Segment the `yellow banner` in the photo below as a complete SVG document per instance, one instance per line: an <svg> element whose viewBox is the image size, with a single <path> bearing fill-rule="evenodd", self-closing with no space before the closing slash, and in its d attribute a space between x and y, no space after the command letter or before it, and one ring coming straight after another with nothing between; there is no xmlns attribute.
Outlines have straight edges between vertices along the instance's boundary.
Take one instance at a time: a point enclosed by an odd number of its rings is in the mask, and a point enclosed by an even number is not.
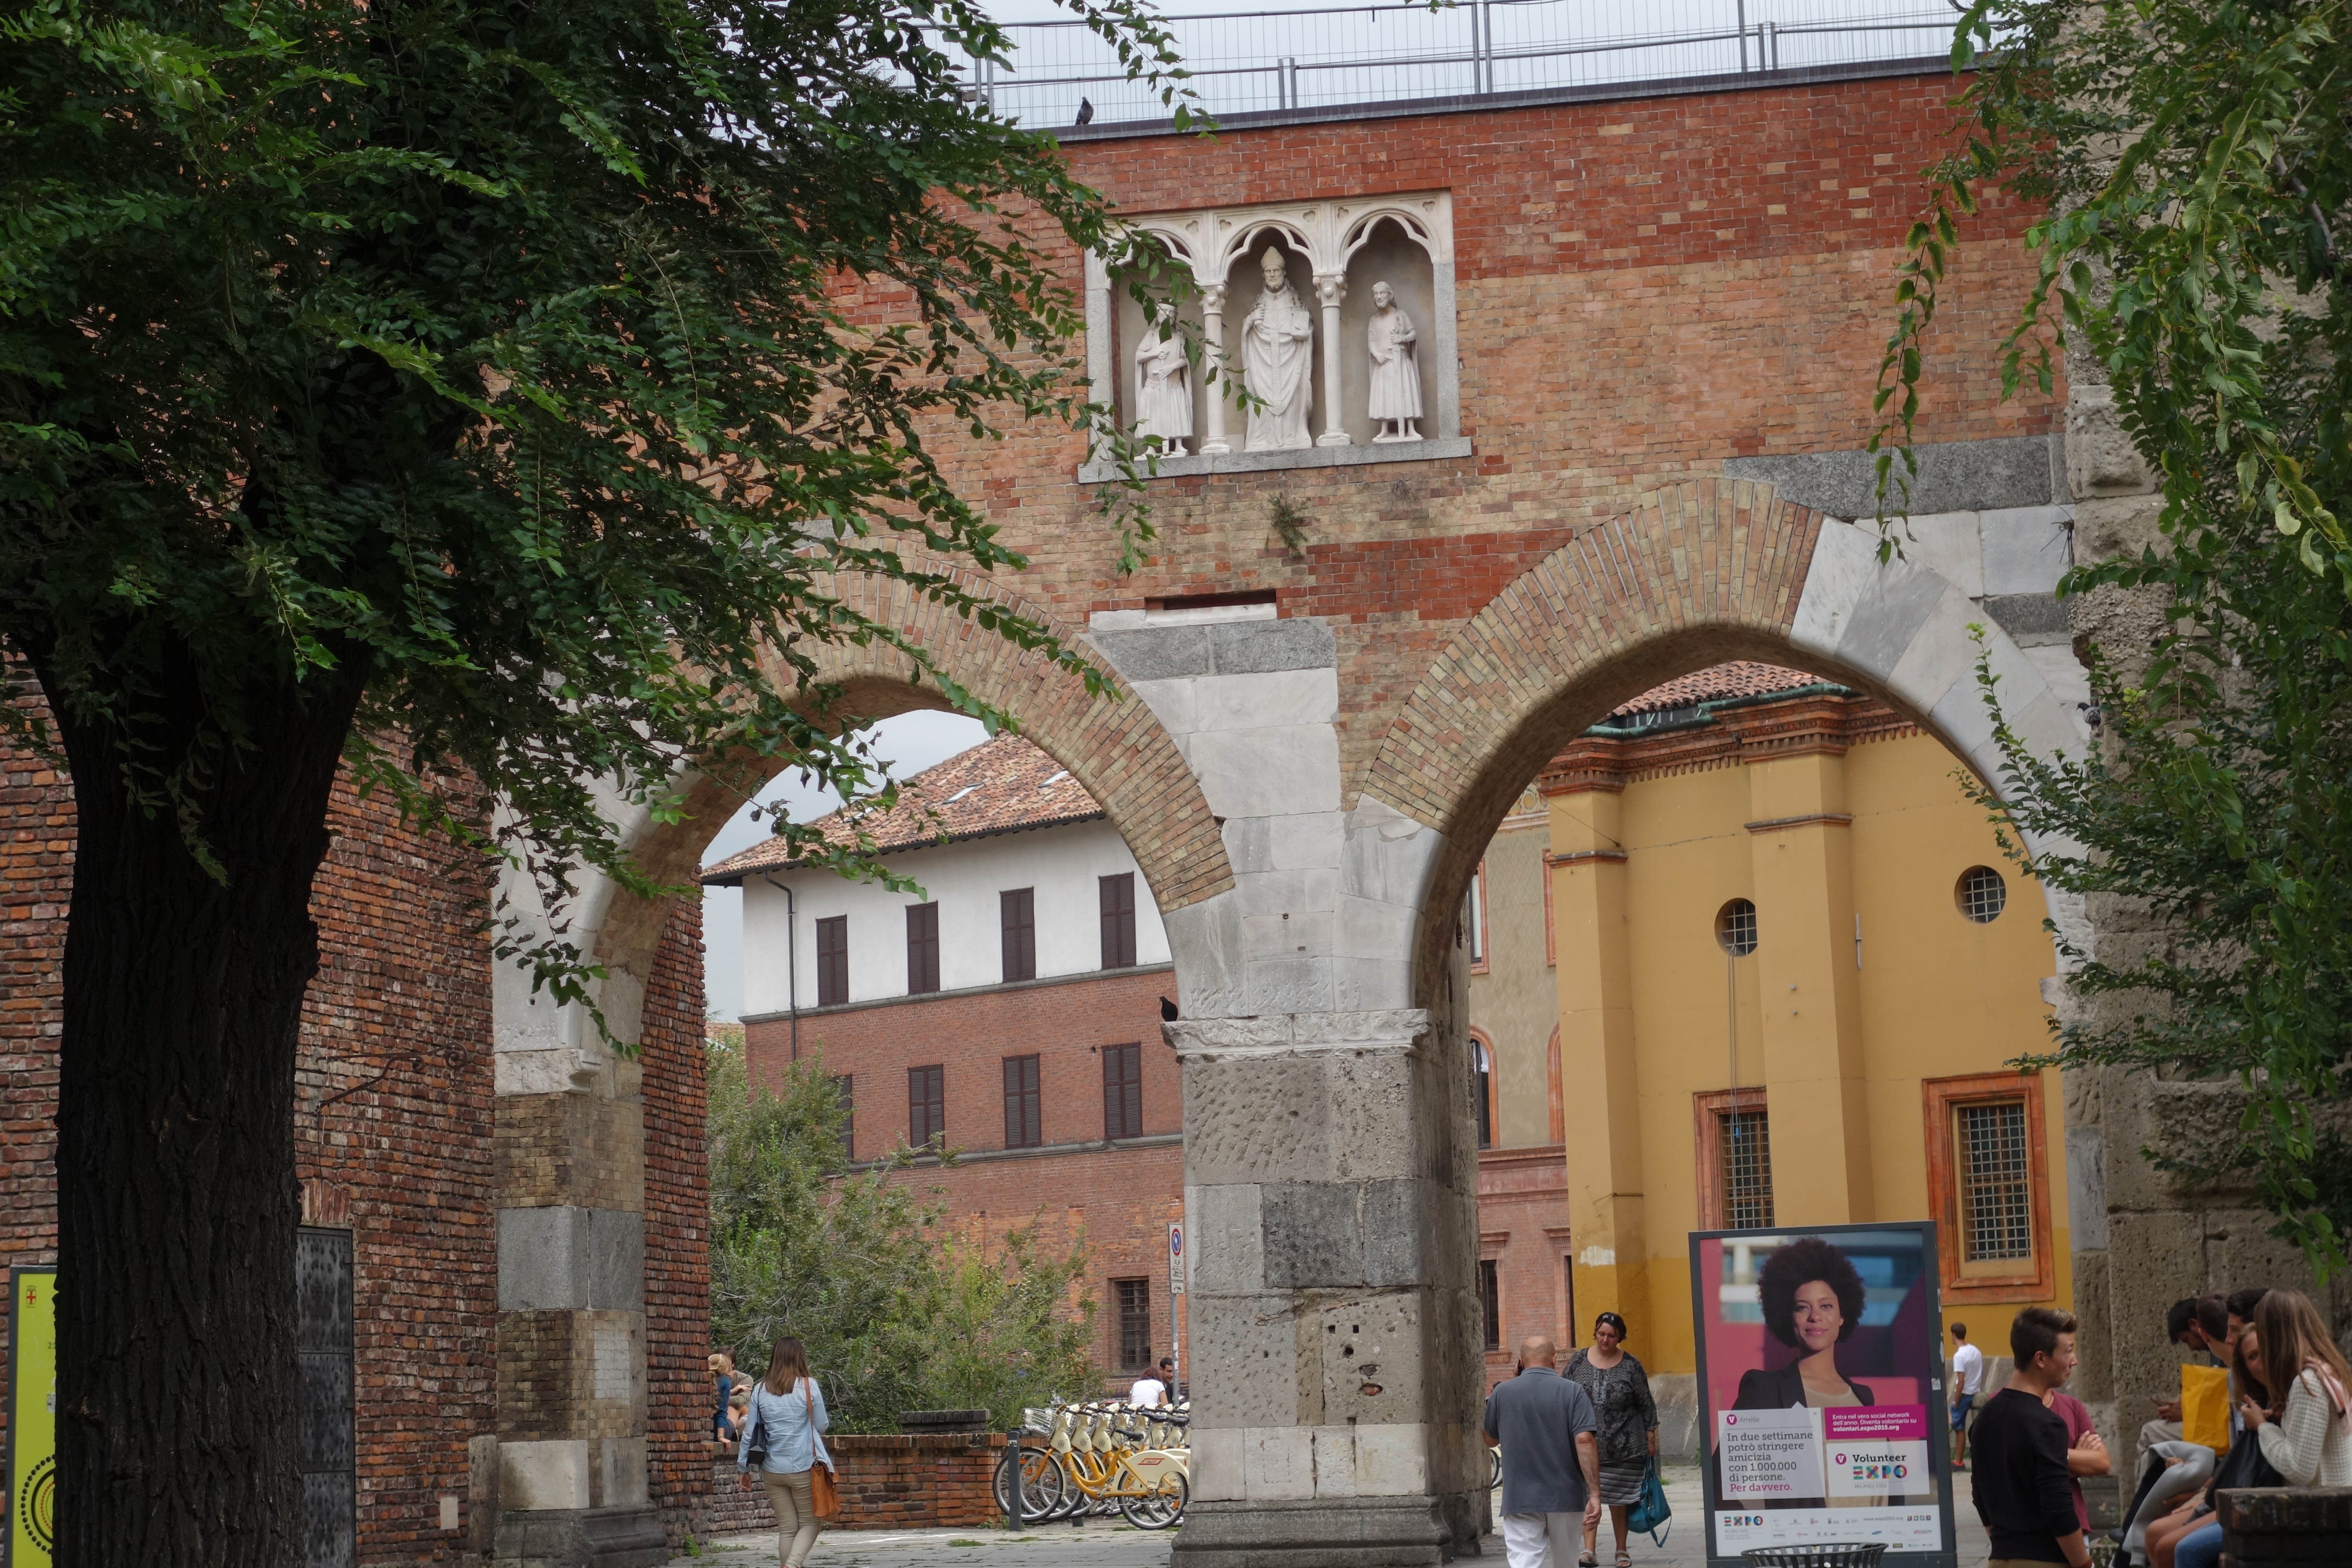
<svg viewBox="0 0 2352 1568"><path fill-rule="evenodd" d="M55 1432L56 1392L55 1269L18 1268L11 1270L8 1493L7 1568L50 1568L56 1511Z"/></svg>

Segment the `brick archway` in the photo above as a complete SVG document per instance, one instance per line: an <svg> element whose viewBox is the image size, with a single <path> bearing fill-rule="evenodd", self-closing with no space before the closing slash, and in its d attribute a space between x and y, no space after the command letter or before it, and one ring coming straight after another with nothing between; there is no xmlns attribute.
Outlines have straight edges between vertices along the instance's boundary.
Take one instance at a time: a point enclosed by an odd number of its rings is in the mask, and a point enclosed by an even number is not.
<svg viewBox="0 0 2352 1568"><path fill-rule="evenodd" d="M1451 911L1459 901L1480 850L1528 779L1570 740L1631 696L1697 668L1740 658L1798 664L1873 692L1937 736L1984 780L1999 781L1999 760L1973 677L1979 626L2012 727L2045 755L2083 740L2039 671L1956 584L1917 561L1878 561L1876 531L1781 500L1769 483L1704 479L1649 494L1634 510L1583 531L1497 594L1433 659L1364 770L1360 793L1437 831L1444 844L1431 866L1423 911ZM1416 989L1426 997L1440 984L1451 921L1424 917L1415 945ZM2074 912L2053 907L2062 924Z"/></svg>

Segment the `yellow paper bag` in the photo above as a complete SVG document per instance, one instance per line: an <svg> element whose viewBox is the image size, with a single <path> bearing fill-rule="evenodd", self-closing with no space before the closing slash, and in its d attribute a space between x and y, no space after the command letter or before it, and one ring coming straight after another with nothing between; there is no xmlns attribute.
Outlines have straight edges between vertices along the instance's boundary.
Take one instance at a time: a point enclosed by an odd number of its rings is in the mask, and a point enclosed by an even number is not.
<svg viewBox="0 0 2352 1568"><path fill-rule="evenodd" d="M2184 1440L2222 1452L2230 1447L2230 1376L2225 1368L2187 1365L2181 1367L2181 1412Z"/></svg>

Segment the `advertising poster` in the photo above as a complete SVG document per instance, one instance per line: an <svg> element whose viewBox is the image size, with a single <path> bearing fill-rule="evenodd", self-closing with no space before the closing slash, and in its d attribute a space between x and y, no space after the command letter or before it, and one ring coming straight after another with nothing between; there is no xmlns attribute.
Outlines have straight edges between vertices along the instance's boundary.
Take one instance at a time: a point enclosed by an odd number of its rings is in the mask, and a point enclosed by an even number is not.
<svg viewBox="0 0 2352 1568"><path fill-rule="evenodd" d="M16 1268L11 1269L9 1416L7 1451L7 1568L48 1568L52 1559L56 1502L54 1447L56 1402L54 1268Z"/></svg>
<svg viewBox="0 0 2352 1568"><path fill-rule="evenodd" d="M1888 1561L1916 1568L1956 1563L1933 1224L1919 1222L1787 1230L1692 1233L1690 1246L1703 1426L1709 1562L1738 1563L1746 1549L1844 1542L1885 1542Z"/></svg>

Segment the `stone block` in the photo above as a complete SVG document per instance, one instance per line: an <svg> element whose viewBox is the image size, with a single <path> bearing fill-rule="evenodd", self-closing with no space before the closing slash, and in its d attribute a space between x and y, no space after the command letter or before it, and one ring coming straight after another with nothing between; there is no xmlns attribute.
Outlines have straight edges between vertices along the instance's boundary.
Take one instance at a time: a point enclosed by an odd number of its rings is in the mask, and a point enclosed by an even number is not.
<svg viewBox="0 0 2352 1568"><path fill-rule="evenodd" d="M2071 646L2071 633L2064 606L2052 592L1988 596L1982 605L1987 615L2021 647Z"/></svg>
<svg viewBox="0 0 2352 1568"><path fill-rule="evenodd" d="M596 1507L642 1506L648 1502L647 1439L642 1436L604 1438L599 1441Z"/></svg>
<svg viewBox="0 0 2352 1568"><path fill-rule="evenodd" d="M1333 951L1339 956L1386 960L1409 960L1419 921L1419 911L1411 905L1339 893L1336 898L1337 921Z"/></svg>
<svg viewBox="0 0 2352 1568"><path fill-rule="evenodd" d="M1336 639L1328 626L1322 620L1309 616L1280 619L1216 623L1207 626L1215 673L1229 675L1330 668L1337 665Z"/></svg>
<svg viewBox="0 0 2352 1568"><path fill-rule="evenodd" d="M1345 1182L1318 1181L1267 1184L1261 1197L1268 1286L1279 1289L1382 1289L1422 1284L1426 1279L1430 1225L1424 1183L1409 1177Z"/></svg>
<svg viewBox="0 0 2352 1568"><path fill-rule="evenodd" d="M2070 1116L2065 1131L2067 1218L2075 1251L2104 1251L2108 1245L2108 1220L2104 1131L2098 1125L2076 1125Z"/></svg>
<svg viewBox="0 0 2352 1568"><path fill-rule="evenodd" d="M1243 1428L1221 1429L1205 1428L1196 1424L1191 1434L1190 1460L1191 1496L1192 1504L1242 1500L1245 1496L1244 1465L1245 1433Z"/></svg>
<svg viewBox="0 0 2352 1568"><path fill-rule="evenodd" d="M1429 1480L1430 1427L1419 1423L1360 1424L1357 1429L1356 1463L1357 1496L1380 1495L1412 1498L1425 1494Z"/></svg>
<svg viewBox="0 0 2352 1568"><path fill-rule="evenodd" d="M498 1493L502 1513L584 1510L592 1506L593 1470L589 1442L585 1440L501 1441L497 1451L499 1468Z"/></svg>
<svg viewBox="0 0 2352 1568"><path fill-rule="evenodd" d="M2064 640L2048 643L2020 644L2028 660L2042 676L2053 696L2072 717L2079 729L2086 725L2086 710L2092 698L2087 673L2073 651L2071 635Z"/></svg>
<svg viewBox="0 0 2352 1568"><path fill-rule="evenodd" d="M1162 914L1162 921L1177 972L1182 976L1182 1009L1188 1020L1227 1018L1245 1012L1240 955L1242 946L1241 912L1238 900L1229 889L1200 901Z"/></svg>
<svg viewBox="0 0 2352 1568"><path fill-rule="evenodd" d="M2115 1361L2111 1291L2106 1253L2076 1249L2072 1256L2074 1293L2072 1306L2079 1323L2077 1344L2080 1364L2068 1388L2088 1405L2112 1405L2116 1396ZM2110 1429L2106 1434L2112 1443L2116 1435Z"/></svg>
<svg viewBox="0 0 2352 1568"><path fill-rule="evenodd" d="M1260 1188L1252 1183L1234 1185L1187 1186L1185 1203L1191 1245L1188 1289L1193 1293L1218 1295L1257 1295L1265 1289Z"/></svg>
<svg viewBox="0 0 2352 1568"><path fill-rule="evenodd" d="M1296 1303L1289 1296L1221 1297L1203 1295L1188 1297L1188 1375L1195 1391L1192 1436L1196 1446L1206 1429L1228 1430L1296 1425L1299 1417Z"/></svg>
<svg viewBox="0 0 2352 1568"><path fill-rule="evenodd" d="M1798 647L1833 658L1854 611L1874 586L1880 568L1875 555L1876 539L1870 531L1832 518L1822 521L1789 636Z"/></svg>
<svg viewBox="0 0 2352 1568"><path fill-rule="evenodd" d="M1314 1496L1314 1476L1311 1432L1307 1427L1288 1426L1250 1426L1244 1433L1244 1475L1245 1497L1252 1500L1303 1499Z"/></svg>
<svg viewBox="0 0 2352 1568"><path fill-rule="evenodd" d="M1315 912L1328 915L1339 902L1339 874L1336 869L1305 869L1286 871L1236 872L1234 888L1245 919ZM1314 951L1328 952L1328 942Z"/></svg>
<svg viewBox="0 0 2352 1568"><path fill-rule="evenodd" d="M2066 481L2074 497L2084 498L2144 492L2153 489L2153 476L2122 426L2111 387L2093 380L2070 385L2064 440Z"/></svg>
<svg viewBox="0 0 2352 1568"><path fill-rule="evenodd" d="M2046 506L2007 510L1989 510L1980 517L1984 573L1984 594L1990 599L2016 595L2048 595L2073 562L2073 522L2071 508Z"/></svg>
<svg viewBox="0 0 2352 1568"><path fill-rule="evenodd" d="M2163 504L2161 495L2133 493L2078 500L2074 505L2074 555L2079 562L2091 563L2126 555L2137 556L2150 548L2164 549L2168 545L2159 525Z"/></svg>
<svg viewBox="0 0 2352 1568"><path fill-rule="evenodd" d="M1921 624L1888 674L1888 682L1902 698L1922 711L1930 711L1957 686L1972 682L1976 647L1969 627L1983 619L1977 607L1955 587L1948 587Z"/></svg>
<svg viewBox="0 0 2352 1568"><path fill-rule="evenodd" d="M1219 674L1194 682L1191 731L1239 730L1331 723L1339 717L1339 688L1336 669L1328 667L1318 668L1279 668L1263 673ZM1299 622L1261 623L1275 626L1305 625Z"/></svg>
<svg viewBox="0 0 2352 1568"><path fill-rule="evenodd" d="M1425 1415L1427 1336L1422 1293L1407 1289L1325 1305L1315 1326L1324 1423L1354 1425L1360 1431L1380 1424L1409 1423Z"/></svg>
<svg viewBox="0 0 2352 1568"><path fill-rule="evenodd" d="M1339 759L1336 731L1327 723L1197 732L1187 751L1210 811L1220 817L1265 816L1337 811L1340 804Z"/></svg>
<svg viewBox="0 0 2352 1568"><path fill-rule="evenodd" d="M1910 479L1909 512L1933 514L2048 504L2054 500L2051 437L2023 437L1919 445L1915 449L1920 471ZM1773 483L1781 499L1844 519L1867 519L1877 512L1875 455L1863 449L1851 451L1735 458L1723 463L1726 477ZM1889 495L1889 507L1902 505L1896 495Z"/></svg>
<svg viewBox="0 0 2352 1568"><path fill-rule="evenodd" d="M1328 956L1309 953L1279 960L1263 960L1247 963L1243 976L1244 1011L1258 1015L1330 1011L1335 1002L1331 962Z"/></svg>
<svg viewBox="0 0 2352 1568"><path fill-rule="evenodd" d="M1178 741L1181 749L1183 738L1202 727L1198 720L1198 678L1183 678L1129 680L1129 691L1143 700L1164 729Z"/></svg>
<svg viewBox="0 0 2352 1568"><path fill-rule="evenodd" d="M1347 815L1343 852L1341 890L1346 895L1417 909L1422 903L1429 870L1444 842L1444 836L1368 795Z"/></svg>
<svg viewBox="0 0 2352 1568"><path fill-rule="evenodd" d="M1209 627L1196 624L1091 633L1087 639L1124 681L1129 683L1207 675L1211 673Z"/></svg>
<svg viewBox="0 0 2352 1568"><path fill-rule="evenodd" d="M498 1211L499 1302L500 1311L564 1309L643 1310L644 1246L642 1215L604 1210L559 1206L540 1208L502 1208Z"/></svg>
<svg viewBox="0 0 2352 1568"><path fill-rule="evenodd" d="M1338 956L1331 960L1332 998L1336 1008L1350 1011L1402 1008L1412 999L1411 958L1400 955L1387 958Z"/></svg>
<svg viewBox="0 0 2352 1568"><path fill-rule="evenodd" d="M1269 961L1289 962L1309 954L1328 954L1336 916L1328 911L1287 911L1244 916L1244 951L1250 962Z"/></svg>
<svg viewBox="0 0 2352 1568"><path fill-rule="evenodd" d="M1695 1461L1702 1452L1702 1426L1696 1378L1695 1373L1652 1373L1650 1379L1653 1400L1659 1416L1659 1447L1661 1458L1670 1463Z"/></svg>
<svg viewBox="0 0 2352 1568"><path fill-rule="evenodd" d="M1273 1500L1219 1500L1203 1503L1199 1487L1171 1555L1171 1568L1432 1568L1448 1559L1454 1532L1444 1519L1444 1500L1425 1495L1332 1497L1286 1501Z"/></svg>
<svg viewBox="0 0 2352 1568"><path fill-rule="evenodd" d="M1843 661L1877 679L1888 680L1930 616L1952 588L1938 574L1911 563L1897 562L1880 566L1876 587L1853 608L1834 651Z"/></svg>
<svg viewBox="0 0 2352 1568"><path fill-rule="evenodd" d="M1362 1055L1332 1055L1325 1059L1331 1175L1342 1180L1410 1177L1421 1170L1420 1141L1415 1129L1415 1070L1412 1059L1402 1053L1386 1051Z"/></svg>
<svg viewBox="0 0 2352 1568"><path fill-rule="evenodd" d="M1328 1105L1321 1067L1313 1058L1287 1056L1187 1059L1183 1073L1186 1174L1202 1186L1317 1179L1331 1168L1328 1143Z"/></svg>
<svg viewBox="0 0 2352 1568"><path fill-rule="evenodd" d="M1312 1495L1318 1497L1351 1497L1357 1495L1355 1440L1357 1435L1353 1426L1323 1425L1310 1429L1313 1471Z"/></svg>
<svg viewBox="0 0 2352 1568"><path fill-rule="evenodd" d="M1906 559L1937 572L1964 595L1972 599L1983 596L1983 574L1979 518L1977 512L1922 513L1916 511L1898 526L1897 534Z"/></svg>
<svg viewBox="0 0 2352 1568"><path fill-rule="evenodd" d="M1280 870L1338 868L1341 866L1345 838L1345 819L1337 812L1293 815L1272 818L1267 823L1270 868Z"/></svg>

